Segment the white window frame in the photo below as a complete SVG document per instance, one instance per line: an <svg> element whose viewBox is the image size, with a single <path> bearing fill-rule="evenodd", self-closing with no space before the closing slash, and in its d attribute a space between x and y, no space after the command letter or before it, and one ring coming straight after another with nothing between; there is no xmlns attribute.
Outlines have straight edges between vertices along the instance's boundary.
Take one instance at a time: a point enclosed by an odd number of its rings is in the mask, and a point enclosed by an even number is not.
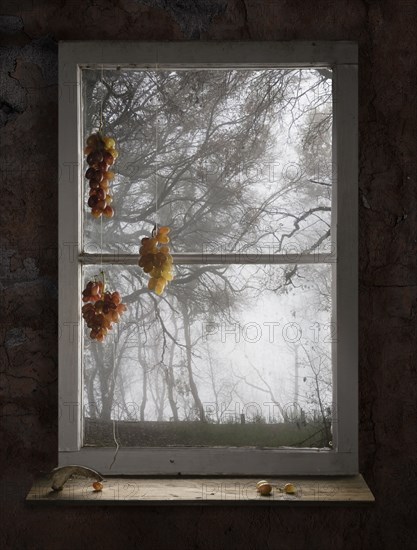
<svg viewBox="0 0 417 550"><path fill-rule="evenodd" d="M60 245L59 274L59 465L79 464L94 468L104 474L153 475L157 474L172 475L352 475L358 473L358 266L357 113L357 43L347 42L143 42L108 41L104 42L59 42L59 241ZM333 173L331 240L336 243L337 255L316 254L316 261L325 261L332 264L333 288L333 320L337 327L337 336L333 351L333 449L297 449L291 448L261 449L248 447L214 448L182 447L156 448L120 448L111 470L115 448L82 447L83 406L81 288L81 265L85 258L82 254L81 219L82 215L83 149L81 126L81 70L82 66L156 68L255 68L328 67L333 71ZM281 263L301 262L302 258L286 254ZM127 263L136 263L131 256L121 260ZM185 260L177 255L176 262Z"/></svg>

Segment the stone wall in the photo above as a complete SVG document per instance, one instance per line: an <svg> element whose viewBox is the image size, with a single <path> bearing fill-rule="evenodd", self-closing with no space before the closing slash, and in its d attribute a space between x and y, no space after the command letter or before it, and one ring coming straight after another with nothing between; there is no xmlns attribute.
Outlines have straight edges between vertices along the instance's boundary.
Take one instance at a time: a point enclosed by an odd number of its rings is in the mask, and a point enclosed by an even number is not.
<svg viewBox="0 0 417 550"><path fill-rule="evenodd" d="M1 157L0 305L1 419L1 506L0 537L3 549L81 549L88 548L195 549L352 549L411 549L417 538L416 392L417 338L416 261L417 205L415 144L416 126L415 80L416 6L411 0L316 0L103 0L99 2L68 0L3 0L0 13L1 51L0 123ZM57 102L57 41L113 39L139 40L356 40L360 48L359 92L360 166L359 185L360 225L360 468L377 498L372 509L332 508L157 508L28 508L23 500L35 476L54 467L57 461L57 260L60 249L57 236Z"/></svg>

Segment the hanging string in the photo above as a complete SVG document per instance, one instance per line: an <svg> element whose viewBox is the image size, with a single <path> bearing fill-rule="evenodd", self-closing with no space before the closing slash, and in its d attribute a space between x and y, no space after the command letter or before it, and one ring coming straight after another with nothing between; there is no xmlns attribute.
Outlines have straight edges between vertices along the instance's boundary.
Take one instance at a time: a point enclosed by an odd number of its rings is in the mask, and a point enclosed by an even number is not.
<svg viewBox="0 0 417 550"><path fill-rule="evenodd" d="M103 271L103 216L100 216L100 267L102 273Z"/></svg>
<svg viewBox="0 0 417 550"><path fill-rule="evenodd" d="M158 111L159 107L157 103L157 108L155 122L155 178L155 222L154 227L152 233L152 237L156 236L158 228L158 158L159 154L158 133ZM156 51L156 61L155 65L156 79L157 84L156 89L158 93L158 48ZM157 322L157 309L155 306L154 311L154 322Z"/></svg>
<svg viewBox="0 0 417 550"><path fill-rule="evenodd" d="M113 399L114 403L114 398L116 387L115 371L116 365L116 332L113 338L113 355L112 353L113 359L112 379ZM116 448L113 458L112 462L109 468L111 470L116 460L119 451L120 445L118 439L116 435L116 420L113 416L112 422L113 428L113 438ZM119 325L117 325L117 343L119 340Z"/></svg>
<svg viewBox="0 0 417 550"><path fill-rule="evenodd" d="M155 132L155 145L156 149L155 158L155 230L157 229L158 217L158 121L156 117Z"/></svg>
<svg viewBox="0 0 417 550"><path fill-rule="evenodd" d="M104 80L103 63L101 66L101 75L100 82L103 90L101 95L100 106L100 113L99 130L100 134L103 130L103 110L104 88ZM104 282L103 259L103 216L100 216L100 258L101 272L103 279L103 284Z"/></svg>
<svg viewBox="0 0 417 550"><path fill-rule="evenodd" d="M159 107L157 105L157 110L155 122L155 224L154 231L156 235L158 224L158 164L159 154L158 131L158 111ZM158 83L158 48L156 51L156 79ZM158 85L157 90L158 92Z"/></svg>
<svg viewBox="0 0 417 550"><path fill-rule="evenodd" d="M99 129L99 133L102 133L103 129L103 109L104 89L104 67L102 63L101 68L101 76L100 80L102 91L100 101L100 110Z"/></svg>

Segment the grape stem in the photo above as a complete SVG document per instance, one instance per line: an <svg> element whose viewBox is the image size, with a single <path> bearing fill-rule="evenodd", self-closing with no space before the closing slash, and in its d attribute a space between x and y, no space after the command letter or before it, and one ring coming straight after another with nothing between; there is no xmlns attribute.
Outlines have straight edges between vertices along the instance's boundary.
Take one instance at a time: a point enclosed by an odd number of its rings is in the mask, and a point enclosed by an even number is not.
<svg viewBox="0 0 417 550"><path fill-rule="evenodd" d="M105 274L104 270L102 270L99 272L99 276L100 274L103 282L103 293L104 295L106 284Z"/></svg>

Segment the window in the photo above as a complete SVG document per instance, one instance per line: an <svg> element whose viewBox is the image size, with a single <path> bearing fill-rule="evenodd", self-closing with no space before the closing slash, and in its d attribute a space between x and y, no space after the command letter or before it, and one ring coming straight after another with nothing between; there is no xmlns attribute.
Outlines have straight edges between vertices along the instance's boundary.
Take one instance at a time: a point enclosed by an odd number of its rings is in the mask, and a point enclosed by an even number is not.
<svg viewBox="0 0 417 550"><path fill-rule="evenodd" d="M60 44L60 222L59 319L61 331L59 346L59 465L82 464L108 474L220 475L357 474L357 47L351 43L195 43L69 42ZM87 135L98 128L101 111L105 132L115 138L119 151L113 184L115 215L112 219L93 219L88 211L83 148ZM129 310L103 344L91 340L81 318L81 289L103 268L109 288L120 291ZM137 265L141 237L149 236L154 223L171 226L175 278L162 297L147 291L147 277Z"/></svg>

